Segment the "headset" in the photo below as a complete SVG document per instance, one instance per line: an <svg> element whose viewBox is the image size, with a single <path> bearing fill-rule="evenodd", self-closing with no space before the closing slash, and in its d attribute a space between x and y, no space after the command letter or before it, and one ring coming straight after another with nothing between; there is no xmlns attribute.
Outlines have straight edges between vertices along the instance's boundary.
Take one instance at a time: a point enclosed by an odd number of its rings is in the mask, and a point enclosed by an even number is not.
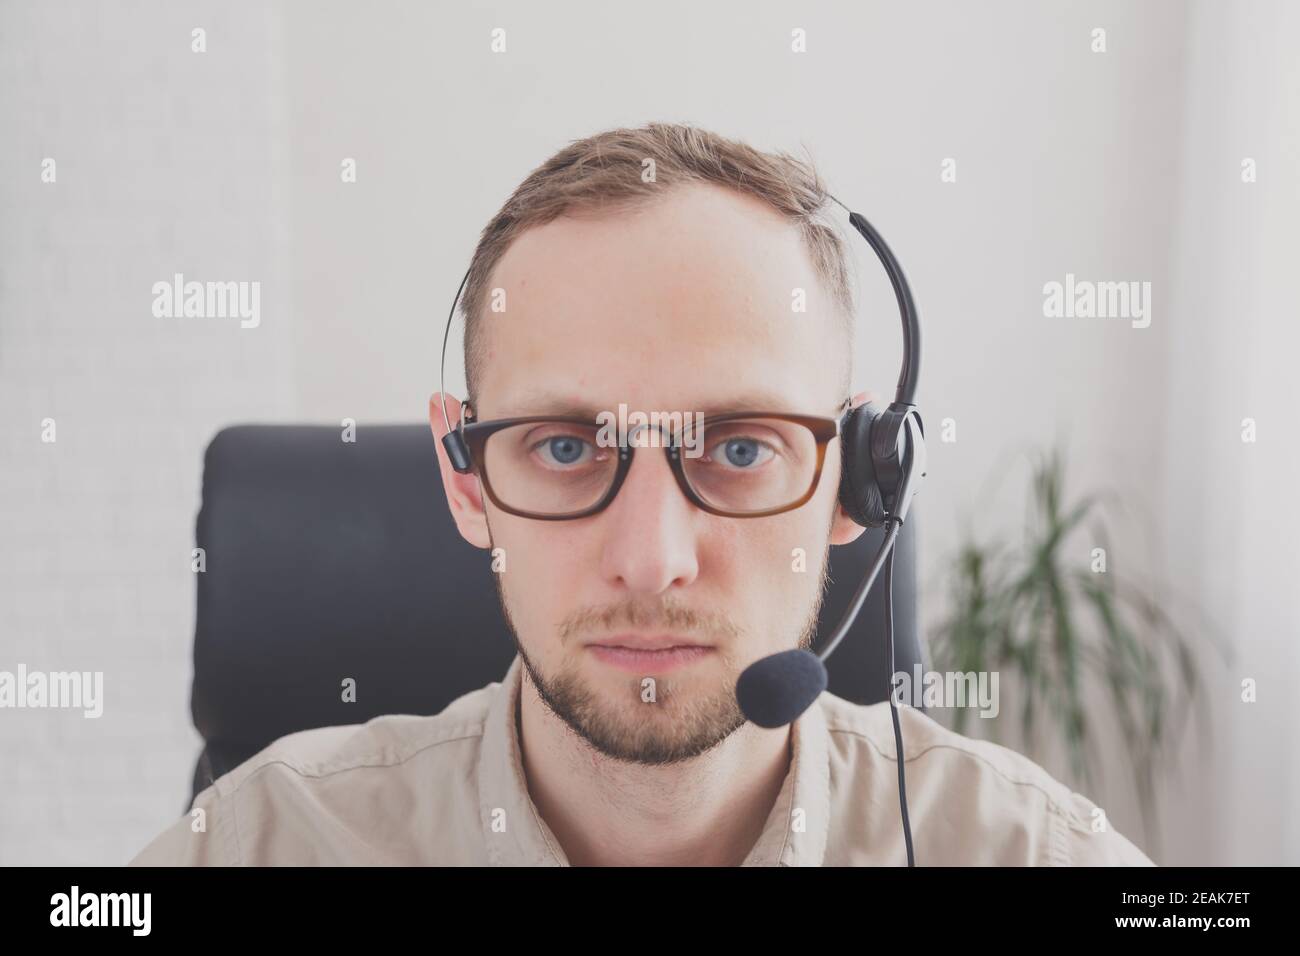
<svg viewBox="0 0 1300 956"><path fill-rule="evenodd" d="M846 211L851 225L867 240L889 276L898 304L903 332L903 357L894 401L883 409L872 401L847 410L838 423L842 459L838 503L856 524L868 529L885 527L882 543L842 620L818 654L800 648L771 655L751 664L737 679L736 698L746 718L760 727L775 728L791 724L826 690L828 678L824 662L848 633L880 571L884 569L889 688L887 693L895 739L899 800L908 867L916 865L906 798L904 748L893 684L894 656L892 593L894 547L926 467L923 423L914 400L920 371L920 325L913 297L902 268L882 237L868 221L828 193L827 197ZM443 402L443 415L448 431L441 441L455 472L465 474L473 470L472 456L464 436L464 406L459 424L453 429ZM445 367L447 343L455 311L470 276L468 269L452 304L444 334L439 388L445 396Z"/></svg>

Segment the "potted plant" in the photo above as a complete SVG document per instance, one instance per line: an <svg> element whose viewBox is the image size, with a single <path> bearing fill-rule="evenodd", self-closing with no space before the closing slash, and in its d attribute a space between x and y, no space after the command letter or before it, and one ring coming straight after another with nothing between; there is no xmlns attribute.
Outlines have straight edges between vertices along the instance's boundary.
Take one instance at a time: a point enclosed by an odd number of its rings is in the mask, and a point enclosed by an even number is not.
<svg viewBox="0 0 1300 956"><path fill-rule="evenodd" d="M934 666L942 671L998 673L1011 676L1020 699L1009 710L1018 714L1021 734L1031 755L1038 751L1042 732L1052 733L1063 746L1074 786L1094 790L1098 743L1085 701L1101 690L1121 730L1147 833L1154 834L1155 781L1176 747L1202 682L1193 643L1154 597L1131 579L1106 568L1105 495L1087 495L1076 501L1066 501L1063 456L1054 449L1035 461L1024 544L1016 549L998 541L980 544L969 536L951 563L949 610L931 641ZM1083 526L1091 528L1093 548L1077 547ZM969 711L957 707L954 730L963 731ZM1003 737L995 718L992 736Z"/></svg>

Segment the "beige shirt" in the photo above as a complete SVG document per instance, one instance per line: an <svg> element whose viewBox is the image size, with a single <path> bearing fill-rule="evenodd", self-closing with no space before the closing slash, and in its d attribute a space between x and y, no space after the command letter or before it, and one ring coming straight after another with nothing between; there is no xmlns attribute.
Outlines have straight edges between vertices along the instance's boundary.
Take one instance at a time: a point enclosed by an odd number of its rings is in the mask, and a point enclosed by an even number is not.
<svg viewBox="0 0 1300 956"><path fill-rule="evenodd" d="M523 662L517 656L504 680L460 697L437 716L383 716L360 725L313 729L283 737L199 793L190 811L140 852L131 865L568 865L564 852L529 797L521 759L516 716ZM910 817L917 865L1152 865L1149 859L1109 825L1094 830L1094 806L1026 758L1006 748L954 734L914 708L900 707ZM859 707L827 692L792 725L790 768L764 828L743 865L824 866L904 865L906 861L899 811L894 737L888 704Z"/></svg>

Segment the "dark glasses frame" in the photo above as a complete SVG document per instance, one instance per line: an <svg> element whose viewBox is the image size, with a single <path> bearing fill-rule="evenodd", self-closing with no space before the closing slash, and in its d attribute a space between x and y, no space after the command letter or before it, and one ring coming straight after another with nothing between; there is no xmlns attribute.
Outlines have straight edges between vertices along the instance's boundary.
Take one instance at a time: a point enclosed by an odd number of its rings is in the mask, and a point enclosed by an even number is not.
<svg viewBox="0 0 1300 956"><path fill-rule="evenodd" d="M494 491L485 463L485 444L495 432L518 425L533 423L565 423L598 428L600 423L584 417L544 415L477 421L472 411L467 416L462 405L462 419L458 427L470 454L470 468L477 476L488 498L497 508L511 515L538 520L572 520L590 516L603 511L615 498L631 468L637 446L625 444L619 446L619 458L613 480L604 496L596 503L584 510L558 515L541 513L513 508L501 500ZM816 465L809 487L797 500L784 506L758 511L732 512L711 505L696 493L685 473L680 446L670 440L663 449L678 486L689 502L707 513L722 517L755 518L781 514L802 506L814 495L819 485L829 441L841 435L841 418L779 412L745 411L703 418L703 428L729 421L762 418L783 421L807 427L816 441ZM841 416L852 403L847 398L840 410Z"/></svg>

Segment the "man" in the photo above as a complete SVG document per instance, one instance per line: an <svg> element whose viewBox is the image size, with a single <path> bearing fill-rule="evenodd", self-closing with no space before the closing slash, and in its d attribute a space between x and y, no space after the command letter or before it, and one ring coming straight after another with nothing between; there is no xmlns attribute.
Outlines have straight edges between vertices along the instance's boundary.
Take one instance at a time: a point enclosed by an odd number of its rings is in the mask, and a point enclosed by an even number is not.
<svg viewBox="0 0 1300 956"><path fill-rule="evenodd" d="M738 674L759 658L811 642L826 583L828 550L864 532L838 507L839 441L814 422L835 420L847 405L855 320L844 247L824 218L825 191L811 166L688 127L658 124L608 132L571 144L532 173L482 233L465 289L467 422L479 422L473 473L456 474L438 443L444 490L461 535L505 562L494 580L519 653L503 681L464 696L435 717L385 716L362 726L310 730L283 738L203 791L194 808L139 856L135 863L401 863L535 865L896 865L905 861L896 788L895 748L888 705L856 706L826 693L790 727L767 731L743 720L733 693ZM906 706L901 710L915 856L921 864L1150 864L1128 840L1102 824L1092 804L1013 751L950 732ZM436 439L463 416L459 400L437 393L428 410ZM629 410L650 422L610 441L595 429ZM794 571L797 548L813 567ZM675 464L658 440L679 447Z"/></svg>

